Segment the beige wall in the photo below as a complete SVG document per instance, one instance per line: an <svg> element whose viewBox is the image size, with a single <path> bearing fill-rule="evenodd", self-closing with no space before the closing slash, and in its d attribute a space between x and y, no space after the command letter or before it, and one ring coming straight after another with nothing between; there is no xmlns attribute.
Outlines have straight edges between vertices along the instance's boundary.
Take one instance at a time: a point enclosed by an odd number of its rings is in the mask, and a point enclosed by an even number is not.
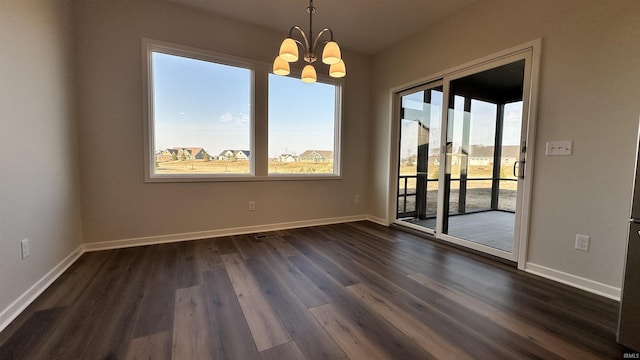
<svg viewBox="0 0 640 360"><path fill-rule="evenodd" d="M528 0L480 0L456 14L428 28L376 57L374 61L374 126L371 131L372 155L369 211L375 217L386 217L389 174L392 161L389 157L391 121L390 116L390 89L537 38L542 38L542 54L537 123L537 133L528 258L529 263L549 268L553 271L617 288L621 285L623 260L626 243L626 227L629 211L640 103L640 2L631 0ZM544 157L545 141L574 140L574 155L567 157ZM573 250L576 233L591 235L591 250L587 253Z"/></svg>
<svg viewBox="0 0 640 360"><path fill-rule="evenodd" d="M343 145L343 178L339 180L190 183L143 183L143 136L141 62L141 38L146 37L271 63L285 33L276 33L161 1L143 0L77 1L77 50L82 192L83 196L83 235L87 243L215 230L249 226L361 215L366 214L367 158L368 140L365 135L370 119L370 58L348 53L344 56L349 68L344 88ZM256 200L256 212L249 212L246 207L249 200ZM360 203L354 203L355 194L362 196Z"/></svg>
<svg viewBox="0 0 640 360"><path fill-rule="evenodd" d="M69 1L31 0L0 1L0 240L0 329L6 319L2 313L15 300L82 244L76 127L75 118L71 7ZM30 239L31 255L23 261L20 255L20 241L26 238Z"/></svg>

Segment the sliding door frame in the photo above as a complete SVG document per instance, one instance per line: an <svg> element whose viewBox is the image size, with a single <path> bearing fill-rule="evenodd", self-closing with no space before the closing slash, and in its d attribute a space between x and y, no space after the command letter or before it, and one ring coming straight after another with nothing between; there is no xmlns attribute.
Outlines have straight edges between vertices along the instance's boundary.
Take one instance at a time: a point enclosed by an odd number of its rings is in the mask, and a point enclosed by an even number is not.
<svg viewBox="0 0 640 360"><path fill-rule="evenodd" d="M391 89L392 113L390 172L388 196L388 204L387 223L399 223L452 243L464 246L516 262L519 269L524 270L527 256L534 161L539 71L540 67L541 38L493 54L442 72ZM526 132L526 138L521 144L521 159L525 164L522 181L518 181L518 201L516 211L516 219L514 231L519 237L514 239L514 248L512 256L505 256L505 252L498 250L494 253L484 247L477 249L467 241L458 239L442 233L442 219L444 208L444 191L440 189L438 195L437 225L435 231L396 220L399 165L399 149L400 133L398 124L401 105L400 100L400 94L412 89L426 88L441 81L443 85L443 95L441 133L441 139L447 139L447 118L449 110L449 81L462 77L513 62L525 58L525 70L523 86L523 126L521 131ZM441 144L439 180L444 179L446 154L446 147Z"/></svg>

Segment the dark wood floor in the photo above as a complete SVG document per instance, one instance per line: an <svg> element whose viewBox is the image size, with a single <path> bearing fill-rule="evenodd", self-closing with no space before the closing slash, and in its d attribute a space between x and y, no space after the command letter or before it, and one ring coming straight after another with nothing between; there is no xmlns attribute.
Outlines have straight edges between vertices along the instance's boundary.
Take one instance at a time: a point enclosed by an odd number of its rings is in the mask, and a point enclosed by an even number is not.
<svg viewBox="0 0 640 360"><path fill-rule="evenodd" d="M268 233L86 253L0 335L0 359L417 359L556 359L622 358L624 349L614 342L619 303L529 275L509 267L392 229L367 222L358 222Z"/></svg>

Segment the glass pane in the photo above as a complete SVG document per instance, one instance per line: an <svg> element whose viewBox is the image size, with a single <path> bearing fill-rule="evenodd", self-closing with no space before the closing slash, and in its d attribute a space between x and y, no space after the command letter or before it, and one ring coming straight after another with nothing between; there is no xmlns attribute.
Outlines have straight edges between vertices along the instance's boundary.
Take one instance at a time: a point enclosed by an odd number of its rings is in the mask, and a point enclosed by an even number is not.
<svg viewBox="0 0 640 360"><path fill-rule="evenodd" d="M437 210L439 169L440 165L440 139L442 111L442 86L410 93L401 97L401 107L399 157L399 169L398 190L399 204L406 204L406 207L398 207L397 218L422 226L435 229L435 218Z"/></svg>
<svg viewBox="0 0 640 360"><path fill-rule="evenodd" d="M155 157L154 174L173 174L177 175L194 174L248 174L251 170L250 134L251 130L251 70L238 67L157 52L152 52L153 113L153 135L152 144Z"/></svg>
<svg viewBox="0 0 640 360"><path fill-rule="evenodd" d="M498 209L504 211L515 212L516 208L517 182L517 180L500 180L500 191L498 203Z"/></svg>
<svg viewBox="0 0 640 360"><path fill-rule="evenodd" d="M443 232L456 237L505 251L511 251L513 247L514 225L516 204L517 178L513 176L513 166L519 159L519 148L521 127L524 60L523 60L450 81L450 100L447 135L447 166L444 182L446 208L443 223Z"/></svg>
<svg viewBox="0 0 640 360"><path fill-rule="evenodd" d="M468 154L466 190L466 207L463 212L483 211L491 209L492 192L495 150L494 148L496 133L496 122L498 105L478 100L471 100L471 107L469 127Z"/></svg>
<svg viewBox="0 0 640 360"><path fill-rule="evenodd" d="M339 120L337 116L337 86L321 82L305 83L296 78L269 74L269 134L268 138L269 148L269 174L338 174L338 170L335 165L336 147L336 130Z"/></svg>
<svg viewBox="0 0 640 360"><path fill-rule="evenodd" d="M519 160L520 154L520 135L522 124L522 101L504 104L503 130L502 137L500 178L498 208L499 210L515 212L516 207L517 178L514 174L514 165Z"/></svg>

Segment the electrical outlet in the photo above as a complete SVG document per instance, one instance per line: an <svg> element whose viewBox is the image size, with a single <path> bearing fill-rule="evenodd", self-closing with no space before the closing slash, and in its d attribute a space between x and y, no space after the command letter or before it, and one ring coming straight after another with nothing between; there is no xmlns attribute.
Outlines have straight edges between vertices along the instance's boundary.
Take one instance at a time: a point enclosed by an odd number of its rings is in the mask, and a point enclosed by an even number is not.
<svg viewBox="0 0 640 360"><path fill-rule="evenodd" d="M27 258L30 254L29 241L29 239L23 239L21 242L21 249L22 259L23 259Z"/></svg>
<svg viewBox="0 0 640 360"><path fill-rule="evenodd" d="M255 201L249 201L248 204L248 210L251 211L255 211Z"/></svg>
<svg viewBox="0 0 640 360"><path fill-rule="evenodd" d="M576 236L575 247L576 250L585 251L589 251L590 240L590 236L577 234Z"/></svg>
<svg viewBox="0 0 640 360"><path fill-rule="evenodd" d="M357 193L354 198L354 202L357 203L359 203L360 199L360 197Z"/></svg>

